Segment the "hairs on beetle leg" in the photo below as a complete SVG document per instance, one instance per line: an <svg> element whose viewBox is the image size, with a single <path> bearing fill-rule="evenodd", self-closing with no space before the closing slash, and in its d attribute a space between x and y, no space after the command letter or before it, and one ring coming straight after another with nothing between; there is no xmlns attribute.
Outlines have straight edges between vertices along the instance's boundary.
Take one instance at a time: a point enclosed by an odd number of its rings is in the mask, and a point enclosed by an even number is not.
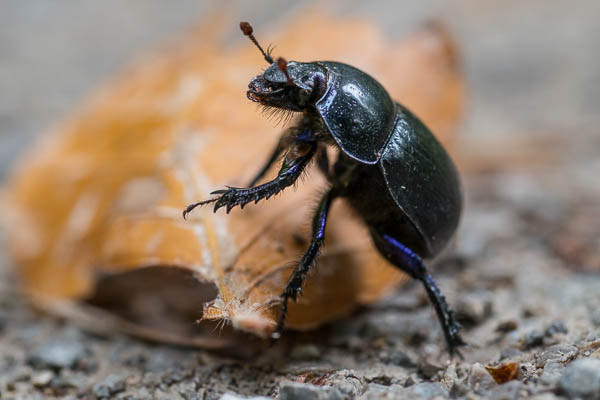
<svg viewBox="0 0 600 400"><path fill-rule="evenodd" d="M310 181L309 175L310 177L309 165L312 164L312 160L311 159L311 163L304 168L299 177L298 180L300 180L303 185L306 181ZM294 185L295 185L294 188L298 187L297 186L297 182L295 182Z"/></svg>

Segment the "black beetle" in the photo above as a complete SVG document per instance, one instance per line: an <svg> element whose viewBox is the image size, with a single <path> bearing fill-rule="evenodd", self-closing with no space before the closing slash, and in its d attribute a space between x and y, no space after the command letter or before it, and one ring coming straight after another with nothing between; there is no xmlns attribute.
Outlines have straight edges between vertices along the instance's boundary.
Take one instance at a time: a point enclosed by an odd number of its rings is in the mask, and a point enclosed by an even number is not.
<svg viewBox="0 0 600 400"><path fill-rule="evenodd" d="M296 125L285 131L269 159L247 188L228 187L211 193L218 197L190 205L183 213L184 217L197 206L215 202L214 211L226 206L227 213L238 204L242 208L248 203L267 199L295 183L314 157L331 186L321 199L313 219L311 244L293 272L281 297L282 302L279 321L273 337L279 337L284 325L289 299L295 300L302 291L302 285L322 246L329 208L334 198L345 198L369 228L375 246L386 259L412 277L422 282L435 309L451 353L464 343L458 333L460 327L431 275L427 271L422 259L436 256L446 246L458 225L462 206L462 197L457 170L445 150L425 125L402 105L393 101L385 89L369 75L351 66L336 62L286 62L282 57L275 61L268 50L264 51L253 36L250 24L242 22L240 27L259 49L270 66L250 82L246 97L267 107L302 113L302 117ZM255 186L284 151L286 155L276 178L261 185ZM336 162L330 169L325 145L335 145L339 150Z"/></svg>

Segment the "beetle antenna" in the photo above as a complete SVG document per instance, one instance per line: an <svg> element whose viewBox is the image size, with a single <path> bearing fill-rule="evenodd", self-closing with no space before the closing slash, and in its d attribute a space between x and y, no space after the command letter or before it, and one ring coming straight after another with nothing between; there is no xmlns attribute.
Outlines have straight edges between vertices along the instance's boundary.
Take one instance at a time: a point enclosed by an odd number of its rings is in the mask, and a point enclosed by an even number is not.
<svg viewBox="0 0 600 400"><path fill-rule="evenodd" d="M279 57L277 61L277 64L279 68L284 74L287 79L287 84L292 85L293 85L293 82L289 75L287 67L287 62L283 57Z"/></svg>
<svg viewBox="0 0 600 400"><path fill-rule="evenodd" d="M245 36L248 36L249 38L256 46L260 51L268 63L272 64L274 61L271 55L271 49L272 48L268 47L266 53L256 39L253 34L253 29L251 24L243 20L240 24L240 28Z"/></svg>

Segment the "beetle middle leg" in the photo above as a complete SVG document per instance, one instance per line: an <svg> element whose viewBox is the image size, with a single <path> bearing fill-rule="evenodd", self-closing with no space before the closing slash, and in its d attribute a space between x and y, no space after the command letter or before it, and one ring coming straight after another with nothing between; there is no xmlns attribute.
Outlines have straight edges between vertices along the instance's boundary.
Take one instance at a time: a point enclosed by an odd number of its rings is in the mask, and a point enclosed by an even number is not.
<svg viewBox="0 0 600 400"><path fill-rule="evenodd" d="M291 275L281 296L281 307L279 320L274 332L273 337L278 339L283 329L287 313L288 301L291 299L296 302L298 294L302 294L302 286L309 271L317 257L324 240L326 223L330 207L333 200L337 195L336 188L332 188L321 199L312 223L312 237L310 245Z"/></svg>
<svg viewBox="0 0 600 400"><path fill-rule="evenodd" d="M372 230L372 237L379 252L397 267L408 274L413 278L422 282L430 300L434 307L438 318L441 324L448 347L451 354L458 353L457 347L465 344L459 334L461 326L454 318L453 312L447 303L444 296L427 270L422 259L418 255L391 236Z"/></svg>

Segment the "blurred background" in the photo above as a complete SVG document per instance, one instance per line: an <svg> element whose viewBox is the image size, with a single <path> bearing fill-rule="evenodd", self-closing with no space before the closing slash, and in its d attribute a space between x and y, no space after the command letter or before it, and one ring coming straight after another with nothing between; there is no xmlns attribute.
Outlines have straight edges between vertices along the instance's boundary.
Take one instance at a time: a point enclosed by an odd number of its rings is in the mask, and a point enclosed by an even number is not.
<svg viewBox="0 0 600 400"><path fill-rule="evenodd" d="M451 2L426 0L417 2L403 1L348 1L330 2L323 6L340 16L351 15L372 18L390 37L401 38L429 19L443 20L457 39L462 53L469 94L467 118L463 135L467 137L487 135L491 140L540 135L545 136L569 131L571 139L594 136L594 144L598 145L600 115L597 111L600 103L600 58L597 54L600 34L600 8L595 0L581 0L576 3L561 0L497 1L458 0ZM226 7L233 15L233 20L251 20L260 31L264 25L276 24L311 2L266 0L246 2L185 0L170 4L157 0L122 2L115 0L96 2L61 1L57 2L4 0L0 17L0 176L5 176L7 168L33 136L45 130L78 103L86 92L115 73L135 55L178 36L213 7ZM231 41L243 41L235 26L231 30ZM274 42L277 38L264 38Z"/></svg>
<svg viewBox="0 0 600 400"><path fill-rule="evenodd" d="M0 252L0 392L11 387L19 393L90 394L98 398L122 391L144 399L160 391L172 398L218 398L224 392L267 395L286 393L284 379L310 379L303 361L312 360L311 371L332 370L326 384L343 391L351 378L338 372L352 367L359 393L379 393L377 384L391 391L396 384L412 388L432 379L444 396L453 387L463 395L479 385L485 398L497 389L480 364L513 361L521 364L521 385L509 390L526 390L528 395L559 387L558 391L544 392L550 400L562 393L581 396L582 385L568 379L569 361L577 357L600 356L600 212L600 9L597 0L501 0L352 1L332 1L321 6L333 15L361 17L370 20L392 39L399 40L430 20L443 22L458 44L466 82L467 105L455 152L465 172L467 203L457 245L439 273L440 284L461 315L470 339L479 345L466 351L466 361L458 362L458 375L434 359L439 353L430 310L418 302L419 287L407 287L402 294L365 313L335 325L327 339L303 337L293 344L290 357L276 367L249 371L213 354L152 345L122 337L100 339L68 324L35 314L15 293L10 261ZM8 176L10 167L33 139L47 131L79 105L86 94L146 52L177 39L216 8L226 8L233 21L251 20L260 41L277 44L277 39L259 33L284 23L313 2L284 0L226 1L178 0L94 1L3 0L0 9L0 185ZM228 43L246 41L234 25ZM372 376L370 370L392 366L390 370ZM413 397L402 386L398 395ZM600 371L600 364L593 364L591 371Z"/></svg>

